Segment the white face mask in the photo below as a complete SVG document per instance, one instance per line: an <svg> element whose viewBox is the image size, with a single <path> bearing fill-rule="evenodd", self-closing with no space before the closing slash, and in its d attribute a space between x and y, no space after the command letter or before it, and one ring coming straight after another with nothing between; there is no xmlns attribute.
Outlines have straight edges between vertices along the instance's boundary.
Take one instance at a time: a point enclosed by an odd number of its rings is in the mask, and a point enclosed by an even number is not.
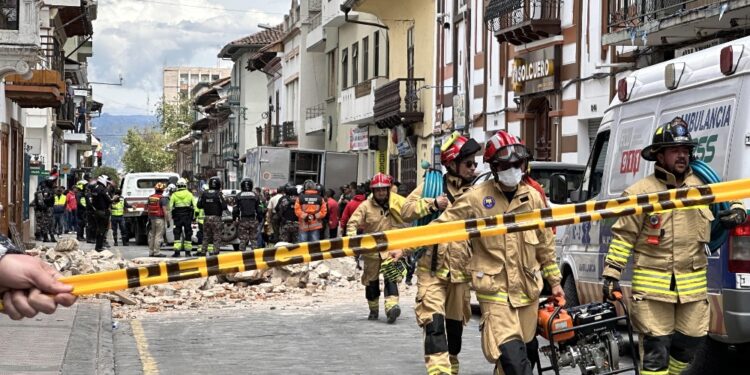
<svg viewBox="0 0 750 375"><path fill-rule="evenodd" d="M517 186L520 182L523 176L523 171L519 168L510 168L505 170L494 173L498 182L507 187L513 187Z"/></svg>

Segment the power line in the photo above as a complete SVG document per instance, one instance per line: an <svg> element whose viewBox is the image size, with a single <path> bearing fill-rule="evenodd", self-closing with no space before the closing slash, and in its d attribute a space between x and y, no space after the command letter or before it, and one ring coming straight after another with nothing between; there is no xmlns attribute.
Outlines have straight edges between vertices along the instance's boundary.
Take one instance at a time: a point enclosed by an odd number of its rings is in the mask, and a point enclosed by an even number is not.
<svg viewBox="0 0 750 375"><path fill-rule="evenodd" d="M263 11L254 9L242 10L244 9L234 9L228 8L216 7L197 5L192 5L152 0L131 0L133 1L147 3L165 5L169 6L184 7L203 9L209 9L223 11L227 12L250 13L266 14L281 15L286 15L286 13L274 12Z"/></svg>

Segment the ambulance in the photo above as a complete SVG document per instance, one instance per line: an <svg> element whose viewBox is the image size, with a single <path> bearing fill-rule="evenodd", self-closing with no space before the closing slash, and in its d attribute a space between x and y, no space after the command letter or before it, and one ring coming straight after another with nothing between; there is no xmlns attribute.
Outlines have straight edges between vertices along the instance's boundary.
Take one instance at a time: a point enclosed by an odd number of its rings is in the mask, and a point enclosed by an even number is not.
<svg viewBox="0 0 750 375"><path fill-rule="evenodd" d="M558 204L618 198L627 187L653 172L655 165L640 158L640 151L650 143L656 127L680 116L688 123L692 137L698 144L694 155L709 165L723 181L750 177L750 36L625 74L617 83L617 94L606 112L597 134L581 186L575 191L569 193L564 175L553 176L550 200ZM711 318L708 345L746 349L750 344L750 220L727 233L716 227L713 243L715 250L709 257L708 282ZM611 228L616 218L567 226L557 244L566 297L574 305L602 300L601 274L611 238ZM632 258L621 282L626 296L630 296L630 282L632 275ZM750 209L750 200L744 200L745 207Z"/></svg>

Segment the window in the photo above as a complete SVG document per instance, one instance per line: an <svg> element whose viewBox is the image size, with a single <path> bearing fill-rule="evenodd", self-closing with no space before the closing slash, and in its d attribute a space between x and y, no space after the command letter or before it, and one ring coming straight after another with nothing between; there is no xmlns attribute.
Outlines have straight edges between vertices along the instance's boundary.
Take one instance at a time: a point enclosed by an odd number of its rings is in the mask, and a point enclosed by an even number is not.
<svg viewBox="0 0 750 375"><path fill-rule="evenodd" d="M332 97L336 96L336 69L335 71L336 63L336 51L334 50L327 54L328 68L328 97Z"/></svg>
<svg viewBox="0 0 750 375"><path fill-rule="evenodd" d="M18 30L19 26L18 22L19 16L19 0L0 0L0 29L7 30Z"/></svg>
<svg viewBox="0 0 750 375"><path fill-rule="evenodd" d="M197 84L199 80L199 75L197 74L191 74L190 79L190 84L193 85Z"/></svg>
<svg viewBox="0 0 750 375"><path fill-rule="evenodd" d="M201 82L208 82L209 80L209 74L202 74L201 77Z"/></svg>
<svg viewBox="0 0 750 375"><path fill-rule="evenodd" d="M188 74L180 74L180 85L187 85L188 83Z"/></svg>
<svg viewBox="0 0 750 375"><path fill-rule="evenodd" d="M412 25L407 31L407 78L414 78L414 28Z"/></svg>
<svg viewBox="0 0 750 375"><path fill-rule="evenodd" d="M359 80L358 71L358 50L359 44L360 43L356 42L352 45L352 85L355 85L359 83L358 78Z"/></svg>
<svg viewBox="0 0 750 375"><path fill-rule="evenodd" d="M342 86L341 88L342 90L348 87L348 51L346 48L342 50L341 59L341 78Z"/></svg>
<svg viewBox="0 0 750 375"><path fill-rule="evenodd" d="M136 185L138 189L153 189L156 184L159 183L167 184L169 183L168 179L140 179L136 180Z"/></svg>
<svg viewBox="0 0 750 375"><path fill-rule="evenodd" d="M215 81L219 79L221 77L217 74L213 74L211 77L211 81Z"/></svg>
<svg viewBox="0 0 750 375"><path fill-rule="evenodd" d="M365 37L363 40L363 81L367 80L369 77L368 78L369 72L369 37Z"/></svg>
<svg viewBox="0 0 750 375"><path fill-rule="evenodd" d="M379 54L380 50L379 45L379 33L380 32L376 31L373 36L374 38L374 43L373 50L374 48L373 70L373 74L375 77L379 76L379 65L380 61Z"/></svg>
<svg viewBox="0 0 750 375"><path fill-rule="evenodd" d="M584 190L582 196L579 197L579 201L583 201L595 198L601 190L609 139L610 135L609 131L599 133L594 146L594 151L591 155L589 162L589 169L586 171L582 185Z"/></svg>

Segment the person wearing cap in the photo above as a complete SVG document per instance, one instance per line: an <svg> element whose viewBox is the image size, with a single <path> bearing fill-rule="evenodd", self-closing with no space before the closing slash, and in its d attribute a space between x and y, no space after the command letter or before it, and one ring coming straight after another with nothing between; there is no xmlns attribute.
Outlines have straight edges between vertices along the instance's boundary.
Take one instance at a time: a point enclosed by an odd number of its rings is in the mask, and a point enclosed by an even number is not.
<svg viewBox="0 0 750 375"><path fill-rule="evenodd" d="M438 246L427 248L418 261L417 269L418 285L416 312L418 325L424 329L424 337L425 362L428 374L445 373L458 373L459 369L458 355L461 350L463 328L471 317L469 277L466 267L471 254L468 241L452 243L438 252ZM443 194L436 197L424 197L424 182L408 195L401 211L403 220L412 221L427 218L425 224L429 223L430 218L435 218L472 187L477 164L473 157L481 150L481 146L473 139L462 136L455 131L441 146L441 164L445 167L447 172L442 179Z"/></svg>
<svg viewBox="0 0 750 375"><path fill-rule="evenodd" d="M91 192L91 202L94 210L95 236L96 240L95 249L98 252L104 250L104 242L110 221L110 217L112 201L108 191L109 178L105 175L101 175L97 178L97 182Z"/></svg>
<svg viewBox="0 0 750 375"><path fill-rule="evenodd" d="M642 350L641 374L652 375L678 374L686 369L705 340L709 324L709 306L707 298L707 271L708 263L706 251L711 235L710 225L714 217L707 205L620 217L612 227L612 238L604 263L602 292L605 299L615 299L621 296L619 281L631 255L633 255L632 299L630 309L633 323L642 335L639 344ZM696 159L693 152L697 145L690 135L688 124L679 116L655 129L651 144L640 152L643 159L655 162L654 173L636 182L623 192L623 196L643 194L705 184L693 172L689 163ZM732 228L745 222L747 215L741 202L732 202L729 209L719 212L719 219L724 228Z"/></svg>

